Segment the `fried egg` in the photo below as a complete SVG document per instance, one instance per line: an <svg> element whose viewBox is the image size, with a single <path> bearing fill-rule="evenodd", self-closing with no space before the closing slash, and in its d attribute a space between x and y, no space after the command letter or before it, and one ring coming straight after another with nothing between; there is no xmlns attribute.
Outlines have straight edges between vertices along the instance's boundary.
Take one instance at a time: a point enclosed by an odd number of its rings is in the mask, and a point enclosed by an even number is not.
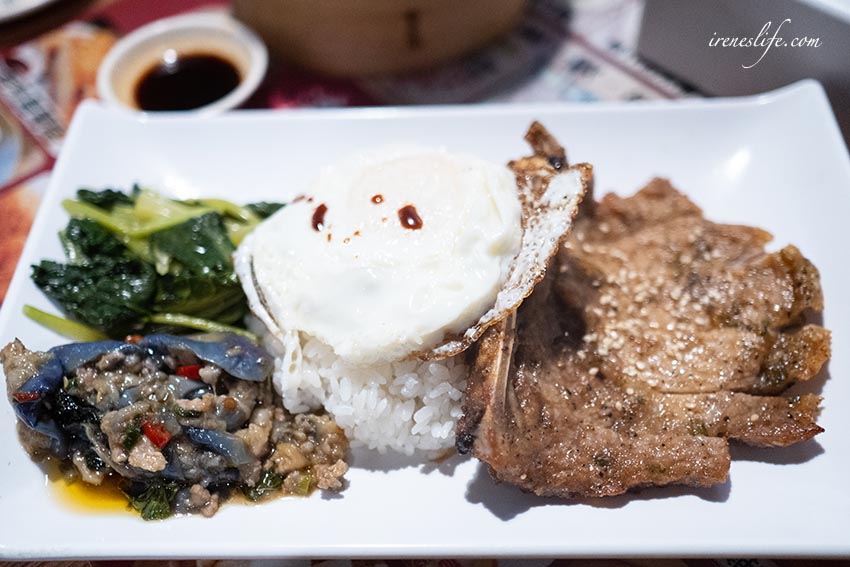
<svg viewBox="0 0 850 567"><path fill-rule="evenodd" d="M318 338L348 363L366 365L399 360L416 353L427 352L451 337L462 336L495 302L522 244L522 208L514 175L509 168L471 156L418 147L386 147L357 153L323 169L313 185L258 227L238 248L235 263L254 312L286 343L296 342L298 333Z"/></svg>

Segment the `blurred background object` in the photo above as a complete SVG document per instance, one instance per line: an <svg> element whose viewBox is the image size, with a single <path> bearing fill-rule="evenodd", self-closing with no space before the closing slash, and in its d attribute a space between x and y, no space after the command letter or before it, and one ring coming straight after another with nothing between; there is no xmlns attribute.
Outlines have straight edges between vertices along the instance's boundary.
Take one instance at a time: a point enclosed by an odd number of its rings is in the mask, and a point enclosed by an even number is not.
<svg viewBox="0 0 850 567"><path fill-rule="evenodd" d="M99 67L103 59L115 42L115 36L110 30L94 25L79 22L47 34L40 39L43 51L51 55L46 59L44 72L53 75L51 95L57 106L57 110L63 123L69 123L76 108L82 100L96 96L95 82Z"/></svg>
<svg viewBox="0 0 850 567"><path fill-rule="evenodd" d="M403 71L431 66L483 46L510 31L519 21L527 5L527 0L361 0L354 1L336 0L233 0L234 15L260 34L273 54L310 69L331 75L349 77Z"/></svg>
<svg viewBox="0 0 850 567"><path fill-rule="evenodd" d="M134 110L154 111L173 110L191 110L208 115L226 111L241 105L253 94L265 76L268 63L267 48L252 30L225 13L203 11L160 19L137 29L119 40L104 58L97 74L97 94L107 103Z"/></svg>
<svg viewBox="0 0 850 567"><path fill-rule="evenodd" d="M0 2L0 22L9 21L38 10L56 0L4 0Z"/></svg>
<svg viewBox="0 0 850 567"><path fill-rule="evenodd" d="M8 286L11 281L20 253L24 245L46 184L46 178L42 179L36 178L30 182L22 184L14 188L0 192L0 208L3 220L0 224L0 305L5 297Z"/></svg>
<svg viewBox="0 0 850 567"><path fill-rule="evenodd" d="M637 48L638 54L647 61L703 93L712 96L734 96L754 94L777 88L804 78L815 78L824 85L847 142L850 146L850 0L782 0L760 1L716 0L709 2L698 0L646 0ZM750 47L724 47L718 40L713 47L709 41L714 38L753 38L758 45ZM771 39L775 34L789 45L779 46ZM770 26L761 33L768 21Z"/></svg>
<svg viewBox="0 0 850 567"><path fill-rule="evenodd" d="M5 18L0 18L0 51L46 33L70 21L78 18L101 0L39 0L38 4L32 4L31 9L13 15L8 13Z"/></svg>
<svg viewBox="0 0 850 567"><path fill-rule="evenodd" d="M21 151L23 142L21 138L20 128L16 123L5 116L0 111L0 186L13 178L17 172L20 162Z"/></svg>

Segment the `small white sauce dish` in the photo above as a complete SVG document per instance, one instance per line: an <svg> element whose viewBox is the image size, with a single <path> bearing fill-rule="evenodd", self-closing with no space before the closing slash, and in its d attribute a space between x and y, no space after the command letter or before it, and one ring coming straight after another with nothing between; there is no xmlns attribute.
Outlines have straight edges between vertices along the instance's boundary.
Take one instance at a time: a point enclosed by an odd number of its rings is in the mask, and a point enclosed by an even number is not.
<svg viewBox="0 0 850 567"><path fill-rule="evenodd" d="M155 21L132 32L117 42L104 59L98 71L97 84L98 95L107 104L125 109L141 111L136 99L136 89L139 82L152 68L175 57L187 57L195 55L211 55L225 60L235 67L240 77L238 85L226 95L208 104L189 110L167 111L171 113L189 113L206 116L214 115L239 106L256 90L265 75L268 65L268 54L265 44L254 32L227 14L215 12L204 12L176 16Z"/></svg>

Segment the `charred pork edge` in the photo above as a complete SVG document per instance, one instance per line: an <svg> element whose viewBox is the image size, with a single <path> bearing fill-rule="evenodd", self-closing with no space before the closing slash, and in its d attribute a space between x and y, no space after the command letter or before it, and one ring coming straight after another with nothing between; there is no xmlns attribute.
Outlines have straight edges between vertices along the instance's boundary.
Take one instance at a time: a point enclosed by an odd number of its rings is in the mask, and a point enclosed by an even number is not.
<svg viewBox="0 0 850 567"><path fill-rule="evenodd" d="M535 155L546 158L554 169L559 171L563 168L568 166L565 149L549 131L539 122L535 120L530 126L524 138L529 143Z"/></svg>
<svg viewBox="0 0 850 567"><path fill-rule="evenodd" d="M495 408L503 412L506 397L515 343L517 314L515 310L505 319L492 326L487 330L478 344L478 351L475 355L476 360L468 385L464 407L464 413L458 421L456 437L456 450L463 455L470 452L477 439L479 426L484 417ZM495 358L494 363L480 364L481 357L488 361L491 356ZM491 375L495 375L495 380L492 381L493 387L489 387ZM476 380L473 376L481 378Z"/></svg>

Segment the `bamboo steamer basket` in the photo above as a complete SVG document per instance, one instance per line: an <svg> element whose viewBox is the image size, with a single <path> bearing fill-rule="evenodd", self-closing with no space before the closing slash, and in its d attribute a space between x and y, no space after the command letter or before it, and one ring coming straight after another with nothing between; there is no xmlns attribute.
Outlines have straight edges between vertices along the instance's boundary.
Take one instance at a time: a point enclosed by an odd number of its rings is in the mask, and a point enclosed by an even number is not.
<svg viewBox="0 0 850 567"><path fill-rule="evenodd" d="M347 77L396 72L426 67L478 48L507 32L519 22L528 0L233 0L234 15L256 31L264 40L273 56L287 59L305 67L330 75Z"/></svg>

